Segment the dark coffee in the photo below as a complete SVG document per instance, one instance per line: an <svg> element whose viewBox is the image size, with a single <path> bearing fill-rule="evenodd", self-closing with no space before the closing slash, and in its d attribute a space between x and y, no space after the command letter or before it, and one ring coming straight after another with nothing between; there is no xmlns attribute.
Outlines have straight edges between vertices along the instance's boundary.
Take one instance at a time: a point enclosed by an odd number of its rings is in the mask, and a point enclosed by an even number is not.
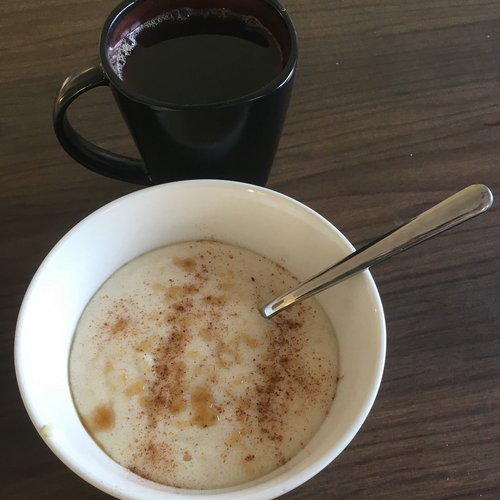
<svg viewBox="0 0 500 500"><path fill-rule="evenodd" d="M125 84L141 95L164 103L197 105L224 102L253 93L266 85L279 75L283 67L283 59L279 45L268 30L254 17L242 16L225 9L209 9L205 10L183 9L167 13L145 23L121 40L116 52L115 67L117 73Z"/></svg>

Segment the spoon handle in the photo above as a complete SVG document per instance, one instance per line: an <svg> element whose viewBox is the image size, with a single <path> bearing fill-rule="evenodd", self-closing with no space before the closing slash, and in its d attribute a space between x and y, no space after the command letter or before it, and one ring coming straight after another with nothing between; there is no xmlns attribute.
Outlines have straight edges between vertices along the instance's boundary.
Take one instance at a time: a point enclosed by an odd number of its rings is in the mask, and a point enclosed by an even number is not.
<svg viewBox="0 0 500 500"><path fill-rule="evenodd" d="M270 302L261 309L261 314L266 318L270 318L284 309L313 295L359 272L383 261L390 257L424 241L440 233L485 211L492 205L493 199L491 191L485 185L477 184L464 189L424 212L404 225L392 231L351 254L336 264L324 270L296 287Z"/></svg>

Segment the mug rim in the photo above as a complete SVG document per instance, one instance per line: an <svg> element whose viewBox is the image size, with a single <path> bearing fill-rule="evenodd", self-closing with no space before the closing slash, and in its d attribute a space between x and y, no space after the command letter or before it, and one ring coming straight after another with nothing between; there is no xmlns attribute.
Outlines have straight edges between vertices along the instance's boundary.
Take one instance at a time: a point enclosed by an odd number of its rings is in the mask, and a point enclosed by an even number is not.
<svg viewBox="0 0 500 500"><path fill-rule="evenodd" d="M197 104L185 103L181 104L163 101L149 97L133 90L120 79L112 67L107 56L107 44L110 31L115 23L119 18L136 5L147 0L124 0L113 9L106 19L101 32L99 43L99 54L101 66L106 76L114 88L133 101L155 108L181 110L198 110L214 109L240 105L262 99L284 87L293 78L297 64L298 52L298 43L296 30L286 9L278 0L254 0L269 5L280 17L284 23L290 38L290 51L288 59L278 75L265 85L251 93L223 101L216 101L212 103Z"/></svg>

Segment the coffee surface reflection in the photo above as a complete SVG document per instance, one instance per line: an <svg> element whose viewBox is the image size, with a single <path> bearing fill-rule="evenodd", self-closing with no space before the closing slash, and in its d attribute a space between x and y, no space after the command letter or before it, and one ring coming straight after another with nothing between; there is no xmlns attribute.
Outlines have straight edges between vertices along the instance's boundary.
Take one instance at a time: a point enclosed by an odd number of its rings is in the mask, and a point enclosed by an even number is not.
<svg viewBox="0 0 500 500"><path fill-rule="evenodd" d="M115 71L125 84L144 96L166 103L201 105L227 101L250 94L265 86L278 76L283 67L283 58L280 47L270 32L255 17L239 15L226 9L183 9L165 13L141 25L119 41L112 51L111 60Z"/></svg>

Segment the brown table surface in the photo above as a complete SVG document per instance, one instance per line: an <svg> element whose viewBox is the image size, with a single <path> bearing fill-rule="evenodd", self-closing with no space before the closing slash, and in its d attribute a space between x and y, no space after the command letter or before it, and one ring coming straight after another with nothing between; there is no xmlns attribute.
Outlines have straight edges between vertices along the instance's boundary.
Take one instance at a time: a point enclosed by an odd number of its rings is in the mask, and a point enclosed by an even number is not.
<svg viewBox="0 0 500 500"><path fill-rule="evenodd" d="M330 219L356 246L371 240L466 185L481 182L500 194L500 0L284 0L295 22L300 42L300 63L286 125L268 186L303 202ZM356 498L500 498L500 226L498 205L489 212L373 269L385 309L388 337L386 368L378 398L364 426L349 446L325 471L285 497L291 499ZM31 424L19 396L14 373L13 347L16 318L25 290L38 265L57 240L80 219L106 203L139 187L93 174L69 158L56 141L51 122L53 97L63 78L95 59L100 28L114 0L18 0L1 4L0 125L1 313L0 499L87 499L108 498L69 471L46 447ZM105 147L129 154L135 150L107 88L83 96L73 107L71 117L81 133Z"/></svg>

